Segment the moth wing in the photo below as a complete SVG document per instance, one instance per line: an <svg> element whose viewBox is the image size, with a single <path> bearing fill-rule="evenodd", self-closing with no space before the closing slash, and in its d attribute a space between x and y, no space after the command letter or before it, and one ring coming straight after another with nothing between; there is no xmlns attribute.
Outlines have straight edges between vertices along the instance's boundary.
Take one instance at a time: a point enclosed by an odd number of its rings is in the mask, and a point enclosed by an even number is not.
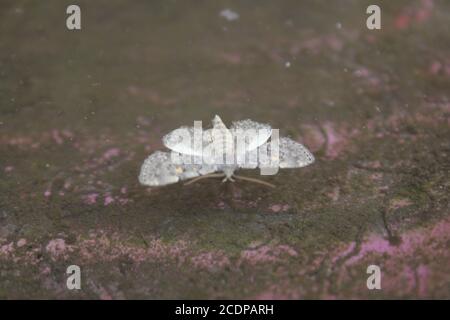
<svg viewBox="0 0 450 320"><path fill-rule="evenodd" d="M291 139L286 137L279 138L279 168L298 168L306 166L313 163L315 159L312 153L303 145Z"/></svg>
<svg viewBox="0 0 450 320"><path fill-rule="evenodd" d="M194 163L193 164L182 164L178 169L178 171L182 170L183 172L180 173L180 180L184 180L211 173L218 171L217 165L205 163L201 157L195 157L192 159ZM194 164L198 161L201 164Z"/></svg>
<svg viewBox="0 0 450 320"><path fill-rule="evenodd" d="M204 157L205 162L209 163L213 163L215 159L210 159L207 153L205 153L206 148L210 148L214 142L213 131L212 129L202 130L200 138L202 142L202 145L199 150L196 149L194 143L195 136L194 135L194 127L181 127L174 130L164 136L162 140L164 145L169 149L175 152L180 153L186 155L190 155L194 157Z"/></svg>
<svg viewBox="0 0 450 320"><path fill-rule="evenodd" d="M237 154L236 157L237 164L239 168L246 169L254 169L258 168L259 164L259 160L258 156L259 148L251 150L247 150L244 154ZM263 144L264 147L267 144Z"/></svg>
<svg viewBox="0 0 450 320"><path fill-rule="evenodd" d="M181 127L176 129L165 135L162 139L163 143L167 148L179 153L198 156L201 156L201 150L195 150L194 143L194 127Z"/></svg>
<svg viewBox="0 0 450 320"><path fill-rule="evenodd" d="M259 123L249 119L243 120L233 122L231 126L231 130L233 131L237 139L240 134L244 133L246 141L247 146L247 150L253 150L264 144L270 137L272 133L272 129L270 125L266 124ZM256 131L256 134L249 135L245 135L245 132L253 132Z"/></svg>
<svg viewBox="0 0 450 320"><path fill-rule="evenodd" d="M139 181L142 185L153 186L162 186L175 183L179 181L185 180L217 171L217 167L213 165L195 164L176 164L172 162L172 154L168 152L156 151L147 158L142 165L139 177Z"/></svg>
<svg viewBox="0 0 450 320"><path fill-rule="evenodd" d="M269 167L274 167L285 168L300 168L308 165L316 161L313 155L304 145L286 137L279 138L278 152L278 162L277 159L276 154L272 154L271 147L272 141L264 144L258 148L258 168ZM241 166L243 168L253 168L249 166L245 167ZM266 156L261 154L266 152L267 156Z"/></svg>

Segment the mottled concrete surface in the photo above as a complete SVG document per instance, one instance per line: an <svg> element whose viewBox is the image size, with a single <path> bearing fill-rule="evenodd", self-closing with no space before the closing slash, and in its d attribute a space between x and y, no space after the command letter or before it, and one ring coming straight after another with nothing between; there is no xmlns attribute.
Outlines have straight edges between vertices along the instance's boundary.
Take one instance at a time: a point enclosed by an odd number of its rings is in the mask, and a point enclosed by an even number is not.
<svg viewBox="0 0 450 320"><path fill-rule="evenodd" d="M442 0L382 1L258 1L258 6L247 1L133 1L4 1L0 5L0 298L80 298L87 299L168 298L450 298L450 249L449 181L450 158L450 2ZM199 120L208 121L217 113L227 122L247 118L272 124L275 128L308 146L318 158L314 165L298 170L284 170L276 176L263 178L279 186L274 190L243 182L222 184L209 180L190 186L174 185L158 189L141 188L137 180L140 165L148 154L162 148L161 137L173 128ZM70 32L65 29L65 7L75 2L82 6L82 31ZM366 7L374 2L382 6L382 31L370 31L365 28ZM65 270L72 263L82 267L82 291L67 291ZM368 291L366 269L371 263L382 267L382 290ZM239 20L229 21L218 14L227 7L239 14Z"/></svg>

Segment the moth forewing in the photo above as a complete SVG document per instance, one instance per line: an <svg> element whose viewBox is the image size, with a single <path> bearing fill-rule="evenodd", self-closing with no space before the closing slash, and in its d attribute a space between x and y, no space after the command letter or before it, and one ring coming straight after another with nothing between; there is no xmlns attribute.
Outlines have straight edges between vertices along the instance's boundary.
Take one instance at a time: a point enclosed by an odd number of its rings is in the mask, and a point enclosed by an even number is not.
<svg viewBox="0 0 450 320"><path fill-rule="evenodd" d="M202 160L200 156L198 156L172 151L170 154L171 158L170 160L172 164L177 165L184 165L197 164L201 164Z"/></svg>
<svg viewBox="0 0 450 320"><path fill-rule="evenodd" d="M236 121L232 123L230 130L234 132L235 136L239 136L236 133L249 130L254 129L252 130L257 130L258 134L257 135L249 136L248 145L248 150L253 150L265 143L270 137L272 133L271 125L259 123L248 119L246 120Z"/></svg>
<svg viewBox="0 0 450 320"><path fill-rule="evenodd" d="M193 143L194 155L196 155L199 162L194 162L197 164L201 164L202 158L201 160L202 151L204 143L203 136L202 121L194 121L194 130Z"/></svg>
<svg viewBox="0 0 450 320"><path fill-rule="evenodd" d="M233 135L235 138L236 162L237 166L244 168L255 168L258 166L258 162L257 149L251 147L252 142L259 133L256 129L251 128L247 129L238 128L233 130Z"/></svg>
<svg viewBox="0 0 450 320"><path fill-rule="evenodd" d="M201 151L195 150L194 145L194 131L195 131L194 127L181 127L174 130L164 136L162 140L164 145L169 149L173 151L185 154L201 156Z"/></svg>
<svg viewBox="0 0 450 320"><path fill-rule="evenodd" d="M258 159L260 171L260 175L275 175L279 170L280 163L279 146L279 129L272 129L272 135L270 141L264 144L258 148Z"/></svg>

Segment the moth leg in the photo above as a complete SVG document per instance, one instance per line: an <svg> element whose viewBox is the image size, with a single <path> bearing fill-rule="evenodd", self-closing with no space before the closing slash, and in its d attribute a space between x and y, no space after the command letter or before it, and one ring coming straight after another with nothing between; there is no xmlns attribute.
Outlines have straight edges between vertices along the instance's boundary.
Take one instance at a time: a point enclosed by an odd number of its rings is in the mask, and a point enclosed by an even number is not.
<svg viewBox="0 0 450 320"><path fill-rule="evenodd" d="M184 185L189 185L194 183L200 180L208 178L219 178L224 177L224 174L218 173L212 173L210 174L209 174L201 176L194 178L191 180L185 183Z"/></svg>
<svg viewBox="0 0 450 320"><path fill-rule="evenodd" d="M233 175L233 177L239 180L242 180L257 183L262 184L269 187L273 188L277 188L276 187L275 185L259 179L251 178L237 175Z"/></svg>
<svg viewBox="0 0 450 320"><path fill-rule="evenodd" d="M234 182L236 181L231 177L233 176L227 177L229 176L224 176L226 177L222 180L222 184L223 183L229 180L229 181Z"/></svg>

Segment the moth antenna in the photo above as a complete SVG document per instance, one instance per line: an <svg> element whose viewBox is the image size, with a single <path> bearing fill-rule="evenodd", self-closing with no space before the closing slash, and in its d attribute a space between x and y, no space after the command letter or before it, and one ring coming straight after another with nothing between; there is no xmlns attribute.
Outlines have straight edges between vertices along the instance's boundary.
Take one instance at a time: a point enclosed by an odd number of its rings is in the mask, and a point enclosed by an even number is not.
<svg viewBox="0 0 450 320"><path fill-rule="evenodd" d="M277 188L276 187L275 185L259 179L246 177L237 175L233 175L233 177L239 180L242 180L257 183L273 188Z"/></svg>
<svg viewBox="0 0 450 320"><path fill-rule="evenodd" d="M184 185L189 185L194 183L200 180L208 178L220 178L225 176L225 174L216 173L212 173L210 174L209 174L201 176L194 178L191 180L185 183Z"/></svg>

